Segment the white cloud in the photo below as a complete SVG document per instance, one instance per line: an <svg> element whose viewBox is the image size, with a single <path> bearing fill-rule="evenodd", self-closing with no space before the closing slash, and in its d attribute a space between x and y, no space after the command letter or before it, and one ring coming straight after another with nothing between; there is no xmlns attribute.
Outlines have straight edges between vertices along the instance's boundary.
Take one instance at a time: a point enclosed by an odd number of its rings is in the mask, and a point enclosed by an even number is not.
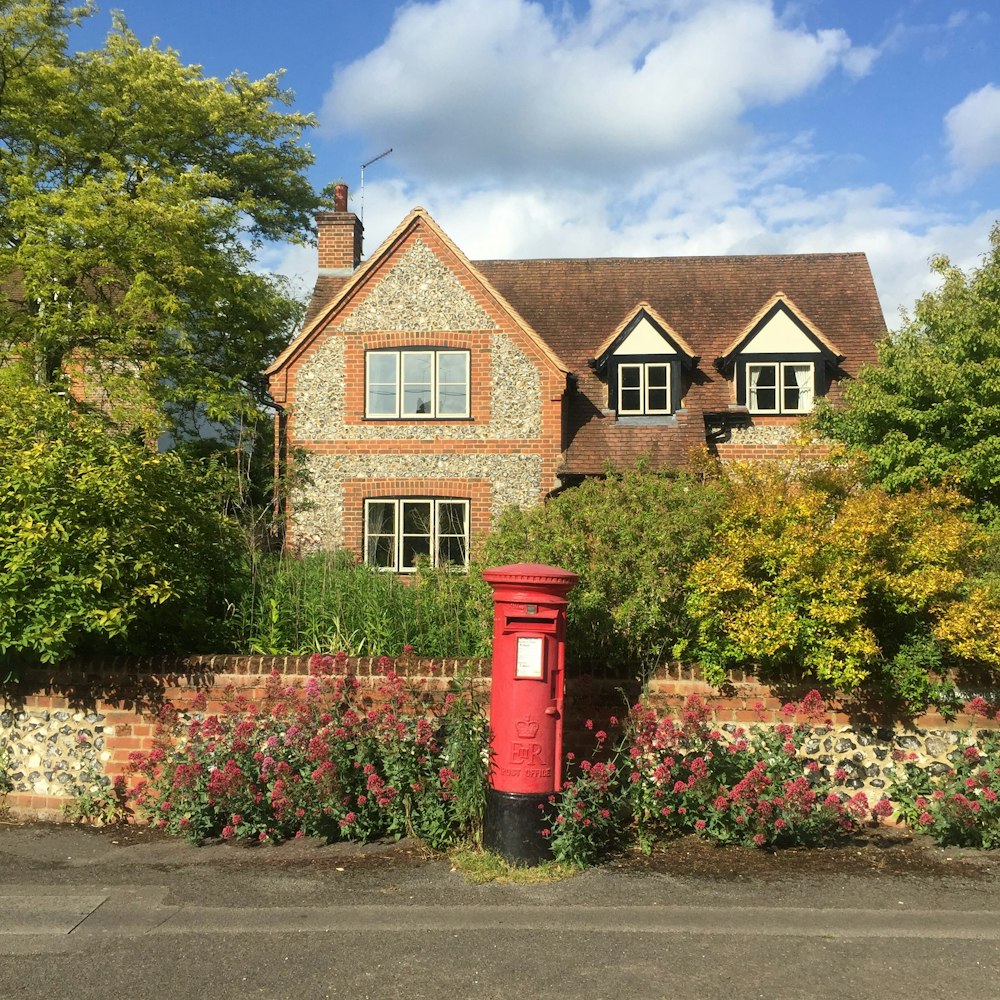
<svg viewBox="0 0 1000 1000"><path fill-rule="evenodd" d="M812 135L757 135L752 126L754 111L804 99L835 72L856 78L872 69L875 50L858 46L840 29L805 30L788 9L779 17L771 0L591 0L584 16L571 6L514 0L436 0L402 6L383 45L336 73L322 115L327 131L360 132L372 149L392 146L400 178L368 182L365 247L369 255L416 203L425 206L470 258L555 257L864 251L868 254L888 323L898 326L898 313L936 282L926 262L941 251L965 268L975 265L997 211L976 207L975 218L963 220L879 184L816 191L815 180L832 161L814 148ZM952 146L957 164L977 163L960 115Z"/></svg>
<svg viewBox="0 0 1000 1000"><path fill-rule="evenodd" d="M960 182L992 166L1000 164L1000 87L989 84L971 93L957 105L948 111L944 120L950 158L955 167L955 180Z"/></svg>
<svg viewBox="0 0 1000 1000"><path fill-rule="evenodd" d="M393 145L404 168L424 176L486 178L557 173L560 177L599 176L685 160L711 150L744 145L750 136L742 117L754 107L777 105L800 97L838 68L854 76L867 71L874 57L872 50L855 48L839 28L812 32L779 20L768 0L593 0L586 15L576 20L566 7L560 15L548 15L541 5L523 0L441 0L402 7L383 45L336 73L321 115L327 130L362 132L373 142Z"/></svg>
<svg viewBox="0 0 1000 1000"><path fill-rule="evenodd" d="M369 205L380 210L369 217L365 249L370 253L415 203L422 203L470 258L711 255L861 251L867 253L888 325L898 327L900 309L910 310L917 297L938 284L927 263L934 254L946 253L965 271L978 264L1000 206L959 224L945 214L931 214L922 204L903 203L887 185L837 189L817 195L793 183L803 161L794 149L786 151L785 172L775 167L776 160L710 154L681 171L673 169L655 177L647 188L526 185L518 189L491 188L468 192L450 184L410 186L382 182L369 187Z"/></svg>

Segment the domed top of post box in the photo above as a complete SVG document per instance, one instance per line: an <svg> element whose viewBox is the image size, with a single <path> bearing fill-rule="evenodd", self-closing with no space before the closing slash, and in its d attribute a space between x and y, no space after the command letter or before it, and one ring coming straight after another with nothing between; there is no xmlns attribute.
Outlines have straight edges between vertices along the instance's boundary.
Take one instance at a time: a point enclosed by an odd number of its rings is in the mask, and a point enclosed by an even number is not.
<svg viewBox="0 0 1000 1000"><path fill-rule="evenodd" d="M536 592L547 596L551 599L564 599L566 595L578 582L578 575L570 571L542 564L528 563L518 563L486 570L482 574L485 581L493 587L495 599L511 598L514 592Z"/></svg>

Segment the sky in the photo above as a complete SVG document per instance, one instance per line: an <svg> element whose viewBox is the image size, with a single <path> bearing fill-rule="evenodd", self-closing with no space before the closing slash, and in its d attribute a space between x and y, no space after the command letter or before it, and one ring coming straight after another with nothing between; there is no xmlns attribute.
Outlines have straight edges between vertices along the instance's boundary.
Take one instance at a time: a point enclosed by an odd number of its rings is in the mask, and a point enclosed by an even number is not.
<svg viewBox="0 0 1000 1000"><path fill-rule="evenodd" d="M939 253L967 271L989 250L989 231L1000 216L1000 6L991 0L410 0L121 0L105 6L70 38L74 49L100 46L117 8L144 44L155 38L213 77L239 70L255 78L282 68L296 110L313 113L318 123L307 138L316 158L309 177L317 188L339 179L350 184L352 209L365 221L365 255L374 251L414 205L423 206L471 259L862 251L867 253L890 330L898 327L918 296L938 283L927 262ZM307 291L317 270L313 248L268 247L261 264L292 277Z"/></svg>

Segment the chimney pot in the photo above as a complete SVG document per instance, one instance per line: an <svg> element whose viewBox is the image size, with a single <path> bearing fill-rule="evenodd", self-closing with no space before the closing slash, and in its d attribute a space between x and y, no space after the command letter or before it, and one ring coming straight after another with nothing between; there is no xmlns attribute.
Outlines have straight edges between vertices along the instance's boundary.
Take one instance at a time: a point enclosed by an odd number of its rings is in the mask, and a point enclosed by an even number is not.
<svg viewBox="0 0 1000 1000"><path fill-rule="evenodd" d="M346 213L348 210L348 185L343 182L337 182L334 187L334 210L338 213Z"/></svg>

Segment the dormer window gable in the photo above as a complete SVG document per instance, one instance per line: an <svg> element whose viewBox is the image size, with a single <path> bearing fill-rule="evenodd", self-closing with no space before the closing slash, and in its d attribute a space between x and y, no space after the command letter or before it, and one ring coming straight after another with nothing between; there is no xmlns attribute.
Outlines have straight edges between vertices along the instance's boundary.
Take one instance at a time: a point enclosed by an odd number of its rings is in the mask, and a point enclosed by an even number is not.
<svg viewBox="0 0 1000 1000"><path fill-rule="evenodd" d="M774 415L793 415L811 412L817 399L828 391L831 373L844 358L838 349L783 293L777 293L716 361L717 369L735 382L736 406L745 407L751 414Z"/></svg>
<svg viewBox="0 0 1000 1000"><path fill-rule="evenodd" d="M596 372L605 377L608 385L608 409L615 412L619 418L671 416L680 406L682 395L682 372L697 365L698 358L683 339L646 303L641 303L605 342L592 364Z"/></svg>

